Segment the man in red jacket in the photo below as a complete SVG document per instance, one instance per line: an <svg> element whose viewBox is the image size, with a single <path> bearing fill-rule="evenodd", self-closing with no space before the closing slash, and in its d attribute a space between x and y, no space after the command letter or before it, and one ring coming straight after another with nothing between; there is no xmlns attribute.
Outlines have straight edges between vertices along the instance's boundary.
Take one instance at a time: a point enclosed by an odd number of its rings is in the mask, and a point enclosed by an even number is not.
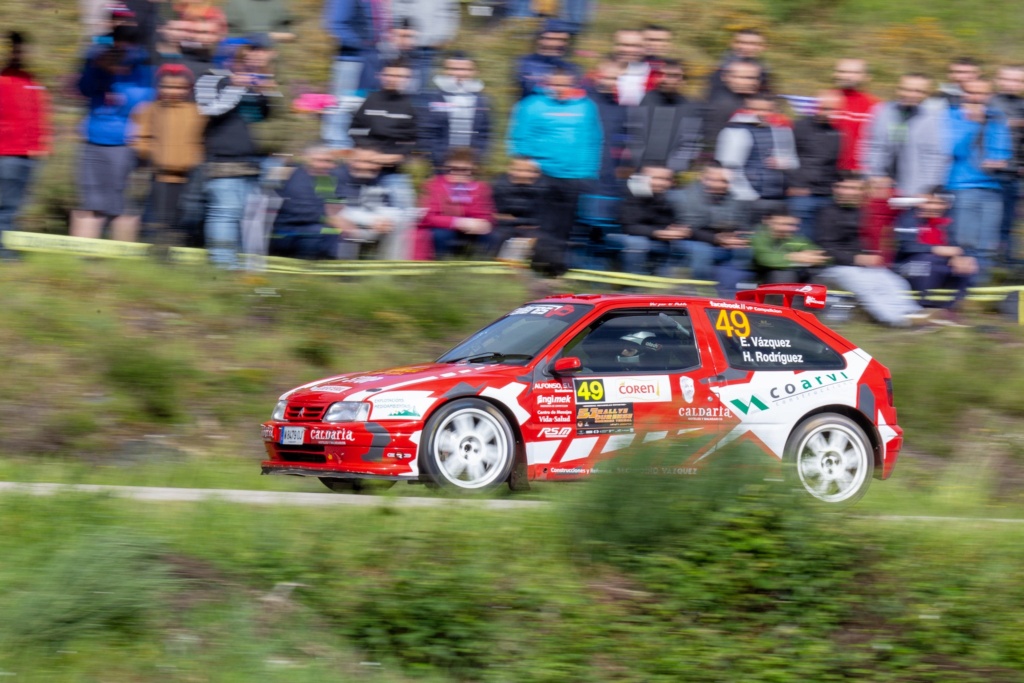
<svg viewBox="0 0 1024 683"><path fill-rule="evenodd" d="M838 61L833 76L836 88L842 93L843 101L833 115L831 124L843 134L838 167L840 171L862 172L861 141L871 117L872 110L879 100L863 90L869 79L867 64L863 59L846 58Z"/></svg>
<svg viewBox="0 0 1024 683"><path fill-rule="evenodd" d="M25 36L13 30L9 35L10 52L7 64L0 74L0 255L7 257L11 256L2 246L2 232L13 228L14 219L21 207L37 161L47 154L49 146L49 108L45 90L23 67Z"/></svg>

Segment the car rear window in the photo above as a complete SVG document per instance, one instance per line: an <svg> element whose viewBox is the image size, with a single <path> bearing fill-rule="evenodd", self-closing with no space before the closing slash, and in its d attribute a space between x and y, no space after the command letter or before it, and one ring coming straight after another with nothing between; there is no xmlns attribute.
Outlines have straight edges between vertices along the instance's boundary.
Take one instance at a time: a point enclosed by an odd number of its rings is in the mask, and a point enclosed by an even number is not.
<svg viewBox="0 0 1024 683"><path fill-rule="evenodd" d="M762 371L779 370L814 370L843 369L846 365L844 358L812 332L796 321L782 316L747 312L735 309L705 309L730 366L737 369Z"/></svg>

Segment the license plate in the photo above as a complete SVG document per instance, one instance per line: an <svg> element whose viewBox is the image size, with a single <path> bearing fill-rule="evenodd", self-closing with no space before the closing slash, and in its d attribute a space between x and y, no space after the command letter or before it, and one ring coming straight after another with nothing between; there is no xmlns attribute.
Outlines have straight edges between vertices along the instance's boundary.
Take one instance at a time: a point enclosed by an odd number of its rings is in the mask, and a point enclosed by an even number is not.
<svg viewBox="0 0 1024 683"><path fill-rule="evenodd" d="M304 437L305 427L283 427L281 430L281 439L280 443L284 445L302 445L304 441Z"/></svg>

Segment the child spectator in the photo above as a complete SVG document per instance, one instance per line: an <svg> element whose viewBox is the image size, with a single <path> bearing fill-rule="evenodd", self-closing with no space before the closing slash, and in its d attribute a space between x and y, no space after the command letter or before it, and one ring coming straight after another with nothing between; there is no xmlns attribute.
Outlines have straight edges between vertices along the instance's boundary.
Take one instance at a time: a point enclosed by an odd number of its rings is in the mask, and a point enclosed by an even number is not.
<svg viewBox="0 0 1024 683"><path fill-rule="evenodd" d="M0 256L11 257L2 247L3 232L14 228L14 220L22 206L39 159L48 155L50 142L50 112L46 91L25 68L24 53L26 40L23 34L12 30L8 37L10 49L7 64L0 73Z"/></svg>
<svg viewBox="0 0 1024 683"><path fill-rule="evenodd" d="M186 236L179 230L179 206L181 195L190 175L203 160L203 133L206 123L192 97L193 79L187 68L179 64L167 64L157 72L157 98L155 102L140 104L131 115L135 130L131 145L140 160L153 168L153 179L149 200L143 219L143 241L174 246L185 246Z"/></svg>
<svg viewBox="0 0 1024 683"><path fill-rule="evenodd" d="M491 190L485 182L475 179L476 166L472 150L454 149L449 156L444 174L435 176L424 186L424 202L425 214L421 220L420 227L431 231L435 258L444 258L456 255L484 253L488 249L495 218Z"/></svg>
<svg viewBox="0 0 1024 683"><path fill-rule="evenodd" d="M924 197L923 202L913 212L912 227L896 229L899 240L897 255L897 272L907 279L912 289L924 295L931 290L942 289L952 289L956 291L954 299L947 302L921 297L922 305L927 308L951 308L964 298L971 278L978 270L978 262L953 243L949 232L952 222L947 216L950 206L949 198L941 188L934 188Z"/></svg>
<svg viewBox="0 0 1024 683"><path fill-rule="evenodd" d="M541 220L541 210L547 189L542 181L539 167L534 160L525 157L513 157L510 162L508 172L497 179L493 185L493 197L496 211L491 253L495 256L507 240L515 238L535 239Z"/></svg>
<svg viewBox="0 0 1024 683"><path fill-rule="evenodd" d="M754 269L761 281L770 283L809 282L816 277L819 268L827 262L828 258L823 251L806 237L799 234L800 220L788 211L778 210L767 213L764 221L755 231L750 243L753 255Z"/></svg>

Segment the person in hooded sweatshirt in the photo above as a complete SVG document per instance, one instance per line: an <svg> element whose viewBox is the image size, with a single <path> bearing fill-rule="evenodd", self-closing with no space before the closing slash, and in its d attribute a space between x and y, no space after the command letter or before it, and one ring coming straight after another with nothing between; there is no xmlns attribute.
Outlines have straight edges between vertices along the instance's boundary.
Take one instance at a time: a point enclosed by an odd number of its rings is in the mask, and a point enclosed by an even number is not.
<svg viewBox="0 0 1024 683"><path fill-rule="evenodd" d="M576 77L581 76L579 67L566 59L565 55L570 39L570 34L561 21L548 20L537 35L534 52L517 60L514 78L519 88L519 99L525 98L544 90L548 76L556 71L566 72Z"/></svg>
<svg viewBox="0 0 1024 683"><path fill-rule="evenodd" d="M477 163L482 163L490 146L492 109L490 100L484 93L484 83L478 78L475 61L467 53L452 52L444 59L443 72L433 78L434 88L426 94L419 130L421 146L435 169L442 168L451 150L455 148L469 148L473 150Z"/></svg>
<svg viewBox="0 0 1024 683"><path fill-rule="evenodd" d="M568 242L575 219L578 201L581 194L591 189L599 174L603 136L597 106L577 86L575 73L557 70L547 78L547 93L535 95L520 102L513 110L508 137L509 154L534 158L539 165L549 188L531 267L544 276L557 277L568 271Z"/></svg>
<svg viewBox="0 0 1024 683"><path fill-rule="evenodd" d="M647 94L639 106L630 110L629 116L630 158L635 167L652 166L666 167L677 173L688 171L701 152L703 120L701 107L687 99L680 91L685 78L683 64L676 59L662 59L660 78L656 88Z"/></svg>

